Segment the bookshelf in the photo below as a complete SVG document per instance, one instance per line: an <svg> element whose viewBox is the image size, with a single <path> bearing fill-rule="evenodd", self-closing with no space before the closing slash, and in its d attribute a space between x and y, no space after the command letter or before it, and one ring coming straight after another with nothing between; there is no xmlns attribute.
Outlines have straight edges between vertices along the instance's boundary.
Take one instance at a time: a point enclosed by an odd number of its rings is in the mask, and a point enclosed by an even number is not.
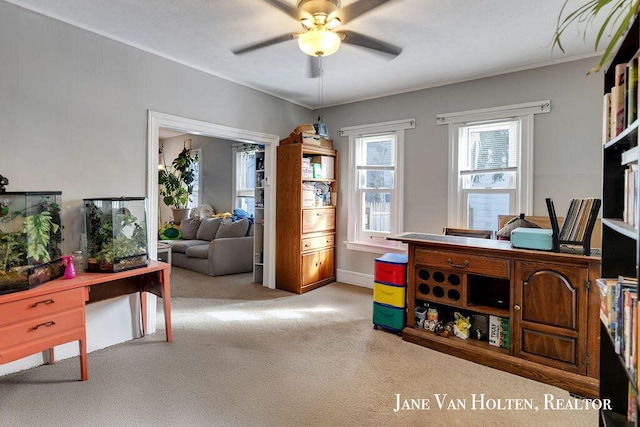
<svg viewBox="0 0 640 427"><path fill-rule="evenodd" d="M265 153L264 149L258 149L255 153L255 190L254 198L255 202L254 229L254 261L253 278L254 282L263 283L264 267L264 232L265 210Z"/></svg>
<svg viewBox="0 0 640 427"><path fill-rule="evenodd" d="M602 174L602 247L601 278L597 282L601 292L600 359L600 398L611 400L611 410L601 410L600 426L636 425L638 404L637 393L637 341L637 290L639 245L638 219L640 208L637 192L640 173L636 173L639 158L638 137L639 121L637 117L638 96L637 92L637 57L640 46L640 20L637 16L604 74L603 157Z"/></svg>

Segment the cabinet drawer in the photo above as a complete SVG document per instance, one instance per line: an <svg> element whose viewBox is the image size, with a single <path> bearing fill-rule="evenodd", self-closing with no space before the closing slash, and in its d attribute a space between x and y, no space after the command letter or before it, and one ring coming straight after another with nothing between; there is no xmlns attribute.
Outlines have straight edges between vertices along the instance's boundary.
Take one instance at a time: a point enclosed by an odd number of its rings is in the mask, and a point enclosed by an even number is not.
<svg viewBox="0 0 640 427"><path fill-rule="evenodd" d="M391 286L376 282L374 285L373 296L374 302L400 308L405 308L405 300L406 288L398 286Z"/></svg>
<svg viewBox="0 0 640 427"><path fill-rule="evenodd" d="M373 305L373 322L375 325L399 331L403 329L405 325L405 309L388 307L374 302Z"/></svg>
<svg viewBox="0 0 640 427"><path fill-rule="evenodd" d="M328 247L334 246L335 242L335 234L329 234L331 235L321 236L312 238L302 239L302 251L306 251L318 249Z"/></svg>
<svg viewBox="0 0 640 427"><path fill-rule="evenodd" d="M443 269L469 273L475 273L495 277L510 278L510 264L509 260L489 257L465 254L460 254L453 252L445 252L416 248L415 252L416 256L416 263Z"/></svg>
<svg viewBox="0 0 640 427"><path fill-rule="evenodd" d="M40 339L44 339L54 334L61 333L74 328L80 327L84 328L84 306L77 309L36 318L0 328L0 348L5 348L36 340Z"/></svg>
<svg viewBox="0 0 640 427"><path fill-rule="evenodd" d="M304 209L302 215L302 233L308 233L335 230L335 208L323 208L321 209Z"/></svg>
<svg viewBox="0 0 640 427"><path fill-rule="evenodd" d="M77 307L83 307L85 303L85 291L83 287L75 289L33 297L0 305L0 326L25 320L43 316Z"/></svg>

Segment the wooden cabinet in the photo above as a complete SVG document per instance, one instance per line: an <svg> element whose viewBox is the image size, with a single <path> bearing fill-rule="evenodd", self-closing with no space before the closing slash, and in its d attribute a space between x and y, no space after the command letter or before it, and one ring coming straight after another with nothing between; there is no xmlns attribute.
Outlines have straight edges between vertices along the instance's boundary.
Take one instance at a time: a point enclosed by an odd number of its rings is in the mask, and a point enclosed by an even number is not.
<svg viewBox="0 0 640 427"><path fill-rule="evenodd" d="M588 269L570 264L555 264L523 261L516 263L516 275L514 306L514 356L582 375L588 375L587 369L590 360L583 355L588 355L587 342L588 331L586 331L588 307Z"/></svg>
<svg viewBox="0 0 640 427"><path fill-rule="evenodd" d="M460 237L409 233L393 239L408 243L409 249L407 292L408 320L403 332L403 339L449 354L566 389L578 395L592 397L598 396L599 318L599 295L595 280L599 276L600 260L595 257L511 248L510 242ZM474 331L467 340L452 336L441 336L428 329L418 327L414 320L415 307L436 308L443 322L452 321L457 313L469 318L482 317L498 319L508 326L505 334L509 337L506 346L491 345L487 339Z"/></svg>
<svg viewBox="0 0 640 427"><path fill-rule="evenodd" d="M13 294L0 300L0 364L11 362L38 352L49 350L49 363L54 363L53 347L67 342L78 341L80 350L81 380L88 380L86 348L85 313L85 303L88 298L86 289L82 288L73 289L40 293L36 296L28 298L19 298L23 293Z"/></svg>
<svg viewBox="0 0 640 427"><path fill-rule="evenodd" d="M302 293L335 281L335 244L336 214L335 197L330 197L337 192L337 151L300 143L286 143L277 148L276 225L276 288L297 293ZM312 160L320 160L324 169L324 174L319 173L310 166Z"/></svg>
<svg viewBox="0 0 640 427"><path fill-rule="evenodd" d="M638 228L634 224L633 211L637 213L640 209L637 199L633 202L626 197L627 175L629 171L638 167L638 119L631 121L628 117L621 132L614 132L604 137L602 172L602 277L616 279L620 276L638 279L639 252L638 248L639 236ZM638 400L632 396L638 389L637 366L628 368L624 355L624 344L619 341L615 344L609 327L602 323L600 346L600 398L611 400L610 410L601 410L600 425L634 425L627 422L629 413L638 413ZM640 20L637 16L604 74L604 94L615 92L616 80L616 67L624 72L628 65L637 54L640 44ZM638 171L634 177L638 186ZM637 284L631 288L637 290Z"/></svg>

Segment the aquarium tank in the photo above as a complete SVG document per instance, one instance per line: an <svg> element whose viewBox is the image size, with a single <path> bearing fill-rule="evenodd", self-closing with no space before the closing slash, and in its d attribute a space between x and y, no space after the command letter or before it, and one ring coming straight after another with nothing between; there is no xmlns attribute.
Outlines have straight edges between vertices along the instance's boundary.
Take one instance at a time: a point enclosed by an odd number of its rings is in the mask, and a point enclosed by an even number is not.
<svg viewBox="0 0 640 427"><path fill-rule="evenodd" d="M86 246L86 268L88 272L117 272L146 266L148 261L146 218L146 199L142 197L122 197L113 198L84 199Z"/></svg>
<svg viewBox="0 0 640 427"><path fill-rule="evenodd" d="M64 273L64 266L61 259L62 253L62 240L61 192L0 192L0 294L30 289L60 276Z"/></svg>

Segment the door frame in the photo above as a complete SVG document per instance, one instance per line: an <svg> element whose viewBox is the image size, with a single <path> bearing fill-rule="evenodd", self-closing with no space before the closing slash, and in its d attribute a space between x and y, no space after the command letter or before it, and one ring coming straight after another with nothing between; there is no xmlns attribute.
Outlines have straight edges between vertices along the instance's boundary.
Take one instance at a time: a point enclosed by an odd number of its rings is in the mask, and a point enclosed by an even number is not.
<svg viewBox="0 0 640 427"><path fill-rule="evenodd" d="M275 290L275 197L276 193L275 162L279 136L246 130L154 111L148 109L148 135L147 172L148 229L150 238L150 246L149 251L152 258L156 259L158 221L157 217L158 201L158 171L159 129L166 128L187 133L241 142L265 145L265 194L264 255L263 286Z"/></svg>

